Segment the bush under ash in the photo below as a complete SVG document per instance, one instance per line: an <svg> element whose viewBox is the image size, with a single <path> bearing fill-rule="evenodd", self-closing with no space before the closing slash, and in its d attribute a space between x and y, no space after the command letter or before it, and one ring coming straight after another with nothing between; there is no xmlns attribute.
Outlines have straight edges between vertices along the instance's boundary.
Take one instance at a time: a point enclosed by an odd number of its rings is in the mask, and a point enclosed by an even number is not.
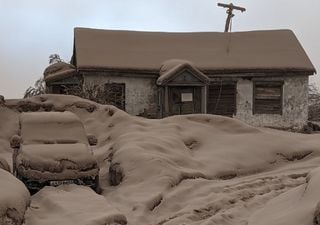
<svg viewBox="0 0 320 225"><path fill-rule="evenodd" d="M5 104L5 100L4 96L0 95L0 106Z"/></svg>
<svg viewBox="0 0 320 225"><path fill-rule="evenodd" d="M310 85L309 90L309 113L308 117L310 121L320 121L320 92L314 85Z"/></svg>

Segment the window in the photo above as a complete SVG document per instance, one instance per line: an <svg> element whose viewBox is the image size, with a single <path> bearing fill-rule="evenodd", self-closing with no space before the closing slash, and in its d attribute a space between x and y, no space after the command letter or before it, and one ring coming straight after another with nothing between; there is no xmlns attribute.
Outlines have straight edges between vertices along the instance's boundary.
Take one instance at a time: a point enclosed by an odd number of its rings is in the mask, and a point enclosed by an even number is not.
<svg viewBox="0 0 320 225"><path fill-rule="evenodd" d="M125 110L125 84L123 83L109 83L105 84L105 103L113 105L122 110Z"/></svg>
<svg viewBox="0 0 320 225"><path fill-rule="evenodd" d="M219 82L214 82L209 85L208 90L208 92L207 113L212 114L218 115L231 116L230 117L236 114L236 94L237 96L236 83L234 82L225 82L221 81Z"/></svg>
<svg viewBox="0 0 320 225"><path fill-rule="evenodd" d="M270 82L261 82L256 81L255 83L254 81L253 98L253 114L282 114L282 99L283 83L282 81Z"/></svg>
<svg viewBox="0 0 320 225"><path fill-rule="evenodd" d="M50 93L55 94L64 94L66 93L65 88L61 85L53 85L52 84Z"/></svg>

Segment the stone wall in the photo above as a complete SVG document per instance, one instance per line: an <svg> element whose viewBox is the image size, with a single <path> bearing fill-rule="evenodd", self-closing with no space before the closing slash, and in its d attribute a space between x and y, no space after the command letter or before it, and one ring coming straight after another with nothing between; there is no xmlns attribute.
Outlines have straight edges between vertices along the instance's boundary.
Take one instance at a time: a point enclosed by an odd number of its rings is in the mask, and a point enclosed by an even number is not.
<svg viewBox="0 0 320 225"><path fill-rule="evenodd" d="M125 83L125 111L132 115L139 115L151 118L158 118L158 100L157 93L156 78L144 77L137 77L133 75L122 76L120 75L95 74L91 73L89 74L83 74L84 80L84 85L90 86L91 85L103 85L107 83Z"/></svg>
<svg viewBox="0 0 320 225"><path fill-rule="evenodd" d="M234 117L254 126L274 127L288 129L301 129L308 119L308 76L299 75L301 76L271 77L247 78L227 78L237 82L237 94L236 99L237 105L236 114ZM83 74L84 80L84 85L103 85L107 83L125 83L125 110L132 115L139 115L151 118L159 118L159 103L158 94L159 88L156 84L156 77L152 77L131 75L121 76L123 75L115 75L96 73L92 73L88 74ZM283 104L282 115L276 114L253 114L253 81L283 81Z"/></svg>
<svg viewBox="0 0 320 225"><path fill-rule="evenodd" d="M237 112L235 117L249 124L256 126L261 126L282 128L301 129L305 125L308 118L308 76L292 76L288 77L260 78L255 78L254 81L284 81L283 90L283 111L282 115L270 114L253 114L253 81L246 79L239 79L237 83Z"/></svg>

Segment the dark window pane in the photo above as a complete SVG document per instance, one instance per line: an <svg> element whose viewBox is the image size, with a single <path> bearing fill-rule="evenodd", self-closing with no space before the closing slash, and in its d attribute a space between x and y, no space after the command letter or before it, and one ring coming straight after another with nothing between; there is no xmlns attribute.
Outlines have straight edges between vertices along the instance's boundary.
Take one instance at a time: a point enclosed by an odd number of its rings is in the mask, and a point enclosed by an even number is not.
<svg viewBox="0 0 320 225"><path fill-rule="evenodd" d="M113 105L120 109L125 110L125 84L123 83L108 83L106 84L105 85L105 103L108 104Z"/></svg>

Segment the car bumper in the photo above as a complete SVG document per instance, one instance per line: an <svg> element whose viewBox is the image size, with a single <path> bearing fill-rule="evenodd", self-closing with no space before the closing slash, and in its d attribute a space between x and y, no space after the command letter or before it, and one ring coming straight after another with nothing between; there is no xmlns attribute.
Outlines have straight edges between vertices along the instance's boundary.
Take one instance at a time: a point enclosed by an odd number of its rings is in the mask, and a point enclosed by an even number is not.
<svg viewBox="0 0 320 225"><path fill-rule="evenodd" d="M65 184L72 184L83 185L88 186L94 189L96 189L98 185L98 179L99 181L98 175L95 177L87 177L75 179L61 180L48 180L43 182L35 181L37 180L32 180L22 177L18 177L26 186L29 190L30 192L34 193L46 186L57 186Z"/></svg>

